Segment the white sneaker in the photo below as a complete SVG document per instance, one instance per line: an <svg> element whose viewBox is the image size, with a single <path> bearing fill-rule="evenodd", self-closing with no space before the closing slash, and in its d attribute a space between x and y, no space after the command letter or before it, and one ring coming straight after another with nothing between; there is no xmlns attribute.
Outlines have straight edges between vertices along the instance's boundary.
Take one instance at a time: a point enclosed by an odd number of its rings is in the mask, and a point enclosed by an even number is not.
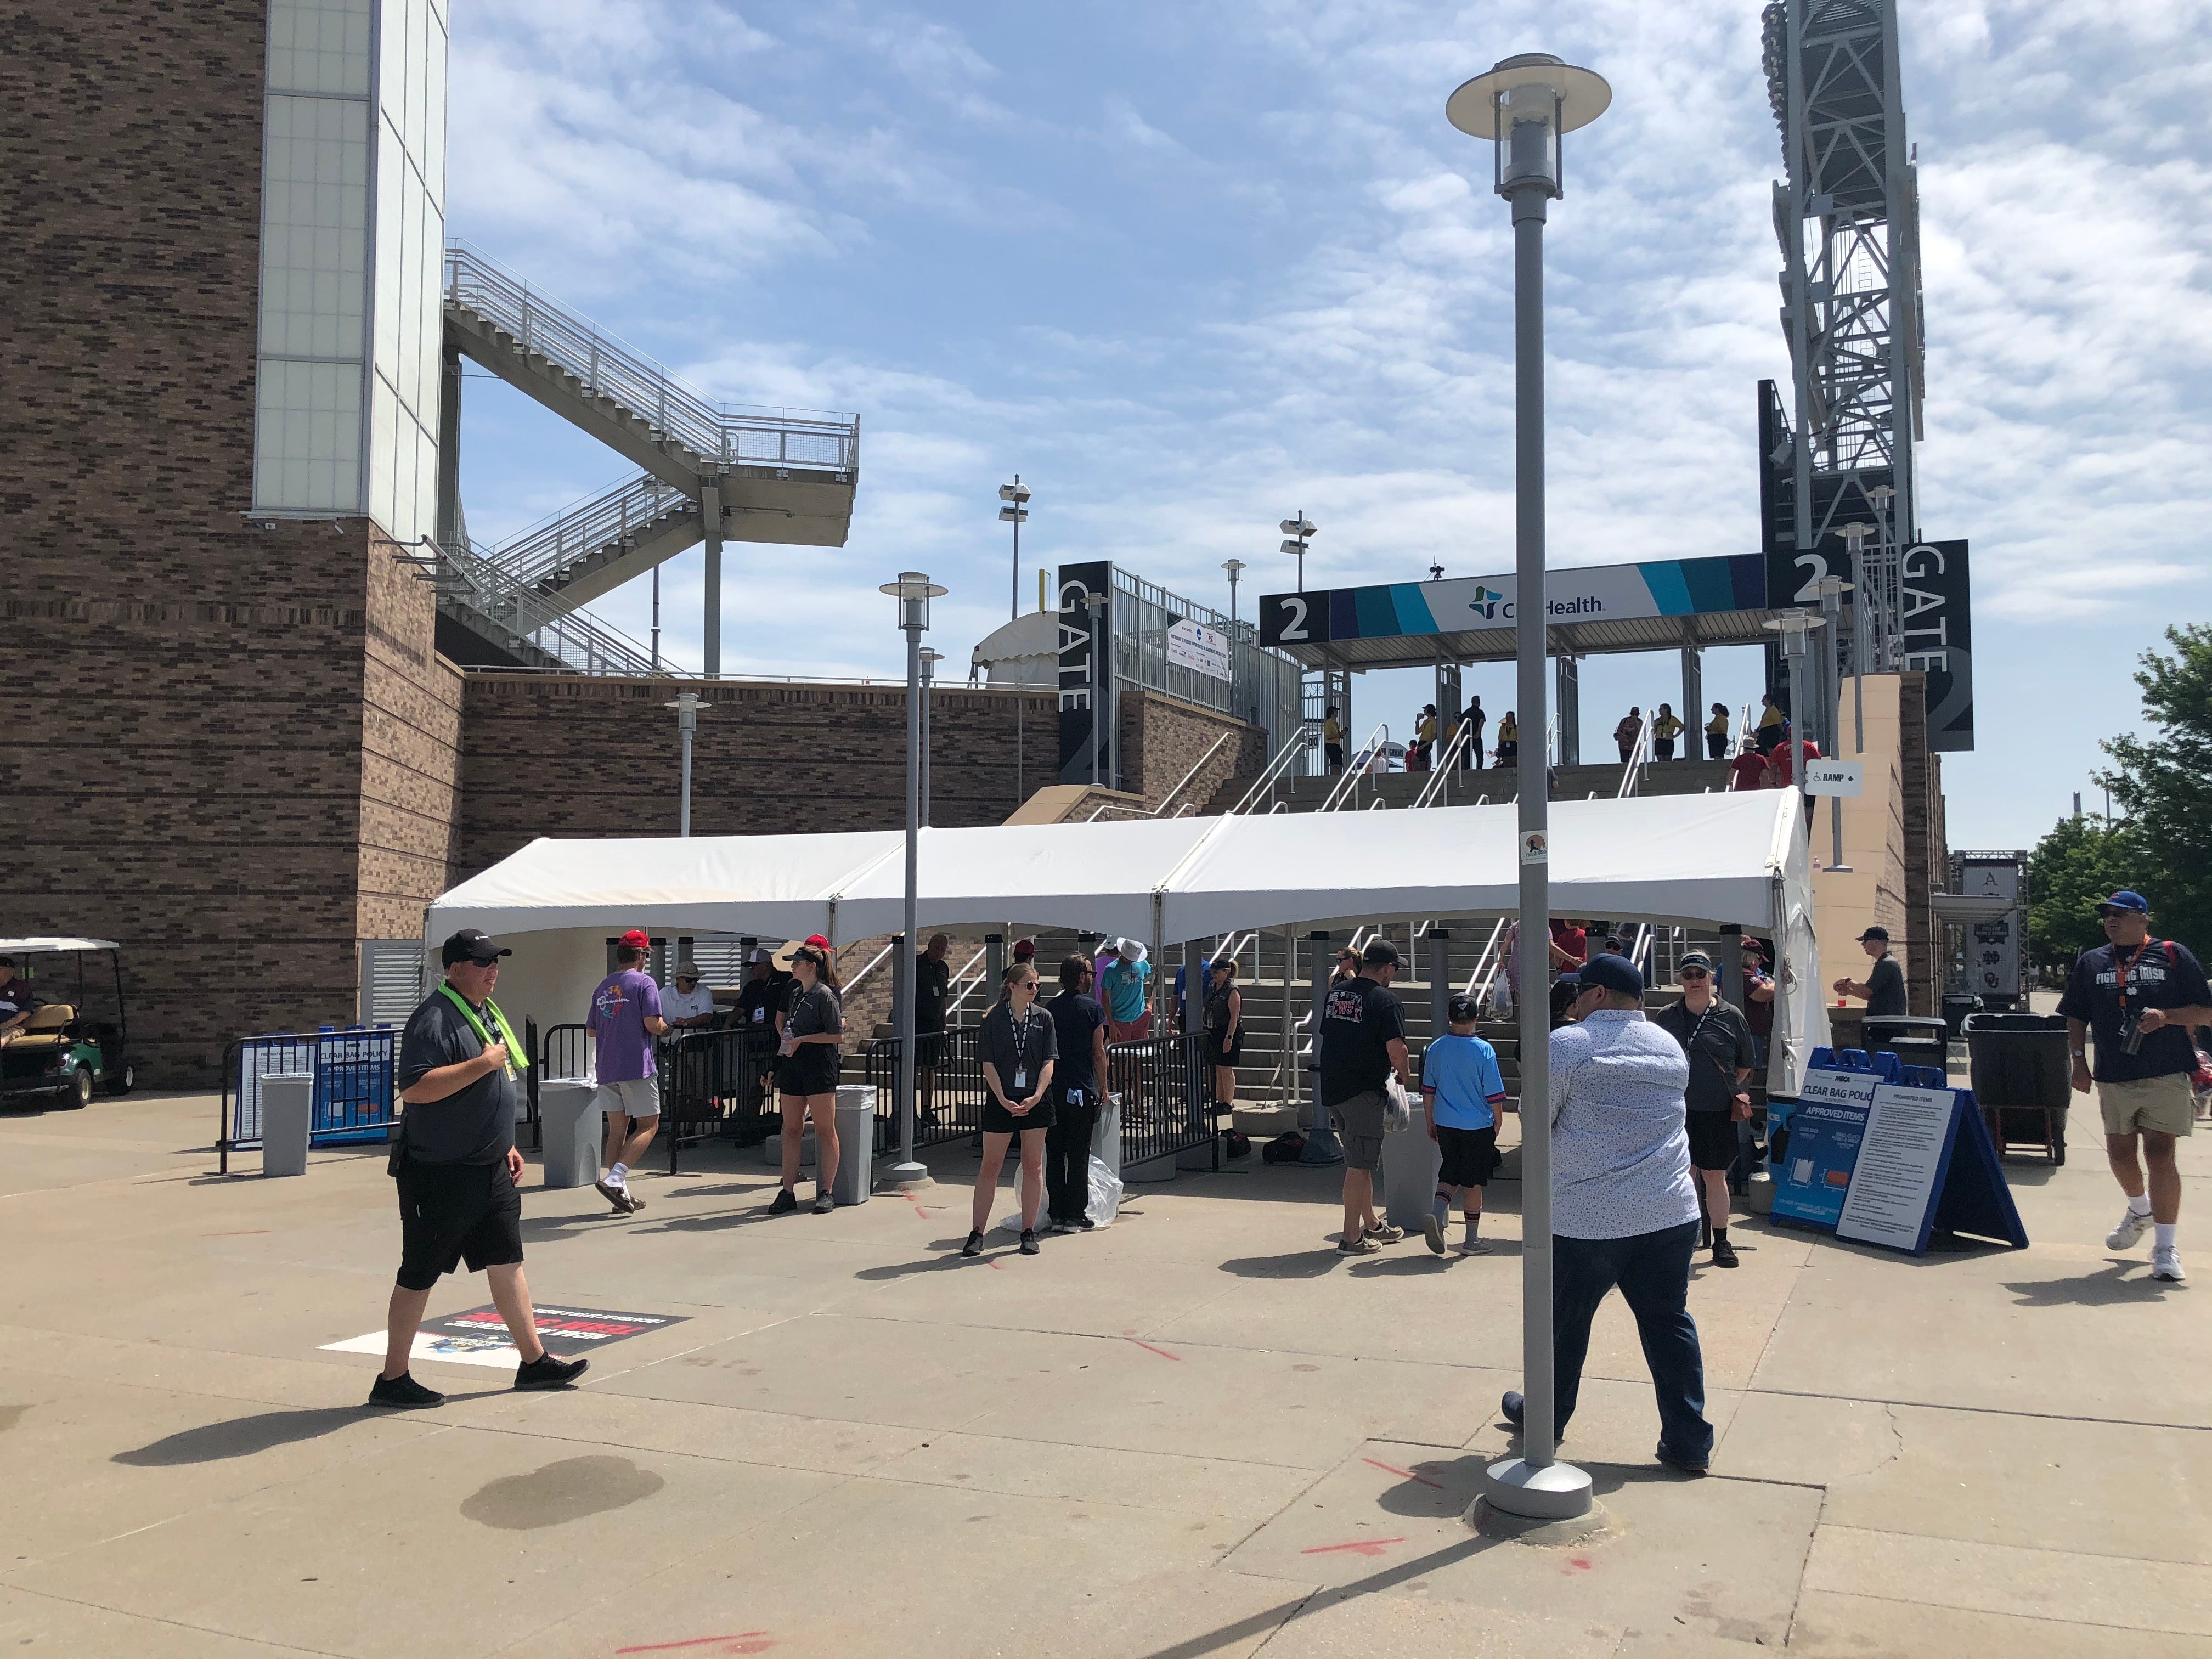
<svg viewBox="0 0 2212 1659"><path fill-rule="evenodd" d="M1491 1242L1479 1237L1464 1239L1457 1248L1460 1255L1481 1255L1492 1253Z"/></svg>
<svg viewBox="0 0 2212 1659"><path fill-rule="evenodd" d="M2179 1284L2186 1282L2187 1275L2181 1263L2177 1246L2154 1247L2151 1262L2151 1278L2154 1280L2161 1280Z"/></svg>
<svg viewBox="0 0 2212 1659"><path fill-rule="evenodd" d="M2106 1248L2115 1250L2125 1250L2134 1248L2152 1228L2152 1216L2148 1212L2138 1213L2130 1208L2124 1216L2120 1224L2106 1236Z"/></svg>

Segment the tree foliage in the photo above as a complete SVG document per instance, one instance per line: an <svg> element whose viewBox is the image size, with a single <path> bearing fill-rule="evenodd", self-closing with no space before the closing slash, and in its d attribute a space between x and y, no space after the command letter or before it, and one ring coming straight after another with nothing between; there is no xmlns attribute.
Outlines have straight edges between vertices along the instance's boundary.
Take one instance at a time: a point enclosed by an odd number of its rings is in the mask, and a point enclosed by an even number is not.
<svg viewBox="0 0 2212 1659"><path fill-rule="evenodd" d="M2172 654L2148 651L2136 676L2153 732L2115 738L2102 744L2115 767L2097 775L2130 821L2125 826L2139 852L2141 875L2130 884L2146 893L2153 906L2153 932L2202 949L2212 945L2212 625L2193 624L2165 630Z"/></svg>
<svg viewBox="0 0 2212 1659"><path fill-rule="evenodd" d="M2104 934L2094 907L2116 890L2138 887L2148 882L2141 846L2130 823L2108 824L2094 817L2064 817L2033 848L2029 862L2028 943L2034 961L2064 965L2081 951L2104 941Z"/></svg>

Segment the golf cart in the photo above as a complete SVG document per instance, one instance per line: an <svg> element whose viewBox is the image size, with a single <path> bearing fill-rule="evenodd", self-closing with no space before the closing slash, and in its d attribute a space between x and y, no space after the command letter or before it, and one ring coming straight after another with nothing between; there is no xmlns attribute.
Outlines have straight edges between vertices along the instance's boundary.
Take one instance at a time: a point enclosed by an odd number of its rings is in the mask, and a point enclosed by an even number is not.
<svg viewBox="0 0 2212 1659"><path fill-rule="evenodd" d="M29 1018L0 1037L0 1103L33 1096L60 1096L59 1105L74 1109L89 1105L96 1085L118 1097L130 1091L133 1080L118 945L94 938L0 938L0 957L13 958L15 981L31 988ZM0 969L0 987L9 983L6 969Z"/></svg>

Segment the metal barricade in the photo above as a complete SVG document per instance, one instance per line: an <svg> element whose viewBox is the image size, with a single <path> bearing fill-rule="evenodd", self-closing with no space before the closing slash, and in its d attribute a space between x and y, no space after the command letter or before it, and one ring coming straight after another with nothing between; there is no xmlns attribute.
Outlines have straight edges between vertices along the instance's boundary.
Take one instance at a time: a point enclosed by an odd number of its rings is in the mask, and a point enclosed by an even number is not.
<svg viewBox="0 0 2212 1659"><path fill-rule="evenodd" d="M917 1149L979 1134L987 1093L978 1047L978 1027L956 1027L939 1033L917 1034L917 1090L925 1108L915 1121L915 1143ZM900 1144L898 1096L902 1042L896 1038L872 1040L863 1053L863 1081L878 1091L876 1152L896 1151ZM926 1088L919 1066L934 1057Z"/></svg>
<svg viewBox="0 0 2212 1659"><path fill-rule="evenodd" d="M224 1055L216 1144L220 1171L227 1174L230 1152L258 1148L262 1139L262 1081L270 1075L308 1073L313 1079L310 1143L325 1146L383 1143L396 1116L395 1077L400 1030L387 1024L373 1028L325 1028L314 1033L273 1033L239 1038L228 1046Z"/></svg>
<svg viewBox="0 0 2212 1659"><path fill-rule="evenodd" d="M1121 1166L1125 1170L1211 1144L1215 1170L1220 1167L1219 1144L1211 1107L1211 1080L1203 1032L1150 1037L1108 1046L1109 1091L1120 1098Z"/></svg>
<svg viewBox="0 0 2212 1659"><path fill-rule="evenodd" d="M681 1146L720 1138L741 1146L756 1145L769 1133L763 1122L778 1045L773 1034L732 1028L684 1030L661 1043L657 1053L662 1110L662 1135L668 1143L670 1174L678 1171Z"/></svg>

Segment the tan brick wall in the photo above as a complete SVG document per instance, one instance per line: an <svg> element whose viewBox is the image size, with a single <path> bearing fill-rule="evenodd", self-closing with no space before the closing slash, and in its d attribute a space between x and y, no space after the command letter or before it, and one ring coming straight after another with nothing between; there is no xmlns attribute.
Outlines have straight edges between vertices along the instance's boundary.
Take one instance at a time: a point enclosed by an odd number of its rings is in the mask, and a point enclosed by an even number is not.
<svg viewBox="0 0 2212 1659"><path fill-rule="evenodd" d="M707 836L901 827L904 822L904 695L903 687L629 680L485 672L466 676L462 732L460 873L475 873L534 838L676 834L681 770L675 714L664 706L687 688L703 696L694 751L693 833ZM1029 788L1049 781L1057 747L1056 715L1052 694L966 687L936 691L932 700L932 822L947 827L1002 823L1018 805L1017 756Z"/></svg>
<svg viewBox="0 0 2212 1659"><path fill-rule="evenodd" d="M1233 778L1255 778L1267 764L1266 734L1262 729L1224 715L1187 705L1153 693L1129 691L1120 699L1120 720L1126 789L1142 795L1147 810L1157 806L1221 737L1231 738L1177 793L1167 809L1172 814L1188 804L1193 812L1204 812L1218 790Z"/></svg>
<svg viewBox="0 0 2212 1659"><path fill-rule="evenodd" d="M371 560L362 692L361 846L356 927L362 939L413 937L420 933L426 905L455 881L459 848L460 735L464 674L431 648L435 618L434 590L407 566L390 556Z"/></svg>

